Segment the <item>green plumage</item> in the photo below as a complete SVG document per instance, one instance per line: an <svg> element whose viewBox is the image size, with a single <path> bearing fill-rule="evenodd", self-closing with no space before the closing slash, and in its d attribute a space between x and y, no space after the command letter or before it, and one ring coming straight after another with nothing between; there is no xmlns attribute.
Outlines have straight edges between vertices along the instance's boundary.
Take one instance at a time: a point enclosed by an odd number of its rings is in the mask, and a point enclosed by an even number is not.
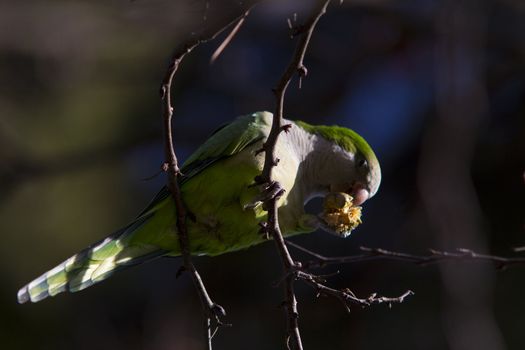
<svg viewBox="0 0 525 350"><path fill-rule="evenodd" d="M195 220L187 219L191 253L197 255L205 254L212 256L248 247L263 241L258 223L266 219L266 212L254 200L260 193L259 189L253 186L254 177L260 173L263 167L264 155L258 152L270 131L272 115L266 112L260 112L241 117L216 131L205 143L194 152L181 168L183 176L180 182L183 199L189 211L194 214ZM164 187L133 222L101 241L90 246L28 284L18 292L19 303L30 301L35 302L64 291L76 292L105 279L120 269L166 255L177 256L180 252L175 226L175 206L168 190ZM303 184L297 183L303 164L302 148L293 150L292 141L284 140L280 150L281 164L276 169L274 175L287 191L279 201L281 228L285 235L314 231L317 227L309 224L312 217L304 213L304 203ZM314 134L318 133L330 141L334 141L346 150L352 151L352 140L357 141L357 148L368 153L369 146L356 134L352 132L350 141L346 141L348 129L335 130L335 140L326 129L314 129L305 123L296 124L305 130L297 133L307 146Z"/></svg>
<svg viewBox="0 0 525 350"><path fill-rule="evenodd" d="M256 162L241 162L231 157L265 137L264 129L259 126L265 122L260 114L240 118L219 130L190 157L182 166L184 177L181 182L183 197L188 208L193 213L198 213L197 222L188 221L188 228L191 235L191 251L195 254L217 255L229 251L242 248L258 242L260 238L257 234L257 219L251 211L237 216L243 191L260 170ZM175 208L167 189L164 187L137 219L125 228L73 256L27 285L18 292L19 302L31 301L35 302L64 291L75 292L86 288L106 278L119 269L146 261L167 254L175 256L181 254L175 230ZM243 235L239 228L253 226L252 234ZM253 189L244 192L252 192L254 196L257 191ZM206 169L206 176L200 175ZM220 161L221 167L215 166Z"/></svg>

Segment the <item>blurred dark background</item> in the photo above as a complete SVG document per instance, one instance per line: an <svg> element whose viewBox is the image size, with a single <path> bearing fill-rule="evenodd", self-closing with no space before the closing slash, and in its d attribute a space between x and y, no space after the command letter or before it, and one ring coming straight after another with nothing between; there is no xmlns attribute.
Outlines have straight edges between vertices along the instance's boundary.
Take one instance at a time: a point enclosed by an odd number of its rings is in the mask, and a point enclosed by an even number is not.
<svg viewBox="0 0 525 350"><path fill-rule="evenodd" d="M25 283L132 219L164 183L164 175L143 181L157 172L163 160L158 89L171 50L228 6L237 6L236 2L182 0L43 1L1 1L0 6L0 291L0 349L201 349L201 308L188 275L175 279L179 259L162 259L115 275L108 281L77 294L64 294L33 305L17 305L16 292ZM383 182L378 195L365 205L363 225L346 241L320 232L294 238L294 242L326 255L356 254L363 245L424 254L430 249L472 248L480 252L513 256L512 248L525 245L525 2L518 0L387 0L334 2L318 25L305 61L309 72L300 91L294 81L286 98L286 116L319 124L338 124L355 129L371 143L382 164ZM308 287L297 286L303 339L307 349L525 349L525 270L518 267L499 272L489 263L452 263L423 267L397 262L374 262L328 267L322 273L341 272L328 280L333 287L349 287L361 297L376 291L392 297L410 289L417 293L402 305L355 308L347 315L337 300L316 297ZM272 89L288 62L295 44L289 39L286 19L296 13L299 23L307 17L312 1L269 1L258 4L233 42L212 66L208 59L223 38L200 47L186 59L174 83L175 137L178 155L184 160L216 127L238 115L275 108ZM273 287L282 272L274 246L270 242L247 250L214 258L195 259L213 297L226 308L233 327L221 330L215 340L216 349L283 349L282 289Z"/></svg>

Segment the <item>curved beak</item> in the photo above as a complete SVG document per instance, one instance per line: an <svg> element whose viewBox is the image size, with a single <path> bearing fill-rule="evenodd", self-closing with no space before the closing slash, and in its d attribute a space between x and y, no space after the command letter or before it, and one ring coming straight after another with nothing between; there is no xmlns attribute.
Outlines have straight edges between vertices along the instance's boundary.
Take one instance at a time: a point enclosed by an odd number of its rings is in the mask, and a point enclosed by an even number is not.
<svg viewBox="0 0 525 350"><path fill-rule="evenodd" d="M363 183L359 182L355 182L352 186L347 193L353 197L354 197L354 203L353 203L355 206L363 204L369 197L370 199L370 192L366 186Z"/></svg>
<svg viewBox="0 0 525 350"><path fill-rule="evenodd" d="M351 195L354 197L354 205L360 205L364 203L370 196L370 192L365 188L361 187L355 187L352 191Z"/></svg>
<svg viewBox="0 0 525 350"><path fill-rule="evenodd" d="M330 192L345 192L353 197L353 206L359 206L371 197L369 189L361 182L355 182L352 186L348 187L333 185L330 186Z"/></svg>

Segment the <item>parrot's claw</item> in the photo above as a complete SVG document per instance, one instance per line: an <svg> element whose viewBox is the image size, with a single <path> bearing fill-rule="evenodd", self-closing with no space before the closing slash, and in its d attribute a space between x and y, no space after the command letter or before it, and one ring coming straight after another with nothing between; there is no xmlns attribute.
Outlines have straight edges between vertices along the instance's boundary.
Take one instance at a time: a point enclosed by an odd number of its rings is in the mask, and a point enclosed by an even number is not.
<svg viewBox="0 0 525 350"><path fill-rule="evenodd" d="M258 200L255 200L249 203L244 205L243 208L245 210L249 209L251 210L255 209L262 204L262 202Z"/></svg>
<svg viewBox="0 0 525 350"><path fill-rule="evenodd" d="M285 190L279 183L275 181L266 182L259 185L261 191L252 201L248 203L243 206L244 209L254 209L262 205L265 210L264 203L265 203L271 200L280 198L284 194Z"/></svg>
<svg viewBox="0 0 525 350"><path fill-rule="evenodd" d="M284 194L285 190L280 184L281 183L274 181L270 181L272 182L265 183L261 185L262 187L261 191L260 200L263 204L267 202L275 199L276 200L278 199Z"/></svg>

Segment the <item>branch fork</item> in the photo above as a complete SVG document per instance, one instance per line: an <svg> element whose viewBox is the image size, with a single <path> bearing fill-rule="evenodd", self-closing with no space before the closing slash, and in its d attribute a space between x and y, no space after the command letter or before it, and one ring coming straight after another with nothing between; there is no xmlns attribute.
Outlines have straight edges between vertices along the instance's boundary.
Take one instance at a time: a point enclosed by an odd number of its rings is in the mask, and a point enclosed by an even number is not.
<svg viewBox="0 0 525 350"><path fill-rule="evenodd" d="M289 133L290 124L283 125L283 109L285 92L293 76L297 74L299 78L299 88L308 71L303 62L306 51L317 22L325 12L331 0L318 0L315 8L307 22L296 30L295 36L300 37L290 63L273 91L276 98L276 109L274 114L270 133L260 152L265 152L265 163L261 174L255 178L255 185L263 185L263 207L268 213L267 222L261 224L261 232L274 240L283 266L285 300L283 304L287 317L287 333L285 338L288 349L303 350L298 322L299 316L294 288L295 281L300 280L314 287L319 295L329 295L340 299L349 311L349 302L365 306L375 303L387 303L402 302L406 296L410 295L410 291L397 298L378 297L374 294L365 299L359 299L349 290L338 290L325 286L321 276L316 276L304 271L303 264L294 260L289 253L279 226L277 201L284 194L284 190L279 183L272 179L272 170L280 161L275 155L275 146L281 132ZM212 348L212 340L219 327L228 325L221 321L226 314L225 309L211 299L198 272L192 262L186 220L192 214L187 210L181 195L179 180L182 176L174 149L172 131L172 117L174 111L171 102L171 87L174 76L184 57L200 44L214 38L231 25L237 24L212 59L216 58L238 30L248 13L243 14L212 31L193 38L173 54L160 88L160 94L163 110L166 161L161 168L168 174L168 187L175 202L177 231L185 268L178 271L177 276L183 271L189 272L199 295L205 318L204 327L208 350ZM216 328L212 331L213 322Z"/></svg>

